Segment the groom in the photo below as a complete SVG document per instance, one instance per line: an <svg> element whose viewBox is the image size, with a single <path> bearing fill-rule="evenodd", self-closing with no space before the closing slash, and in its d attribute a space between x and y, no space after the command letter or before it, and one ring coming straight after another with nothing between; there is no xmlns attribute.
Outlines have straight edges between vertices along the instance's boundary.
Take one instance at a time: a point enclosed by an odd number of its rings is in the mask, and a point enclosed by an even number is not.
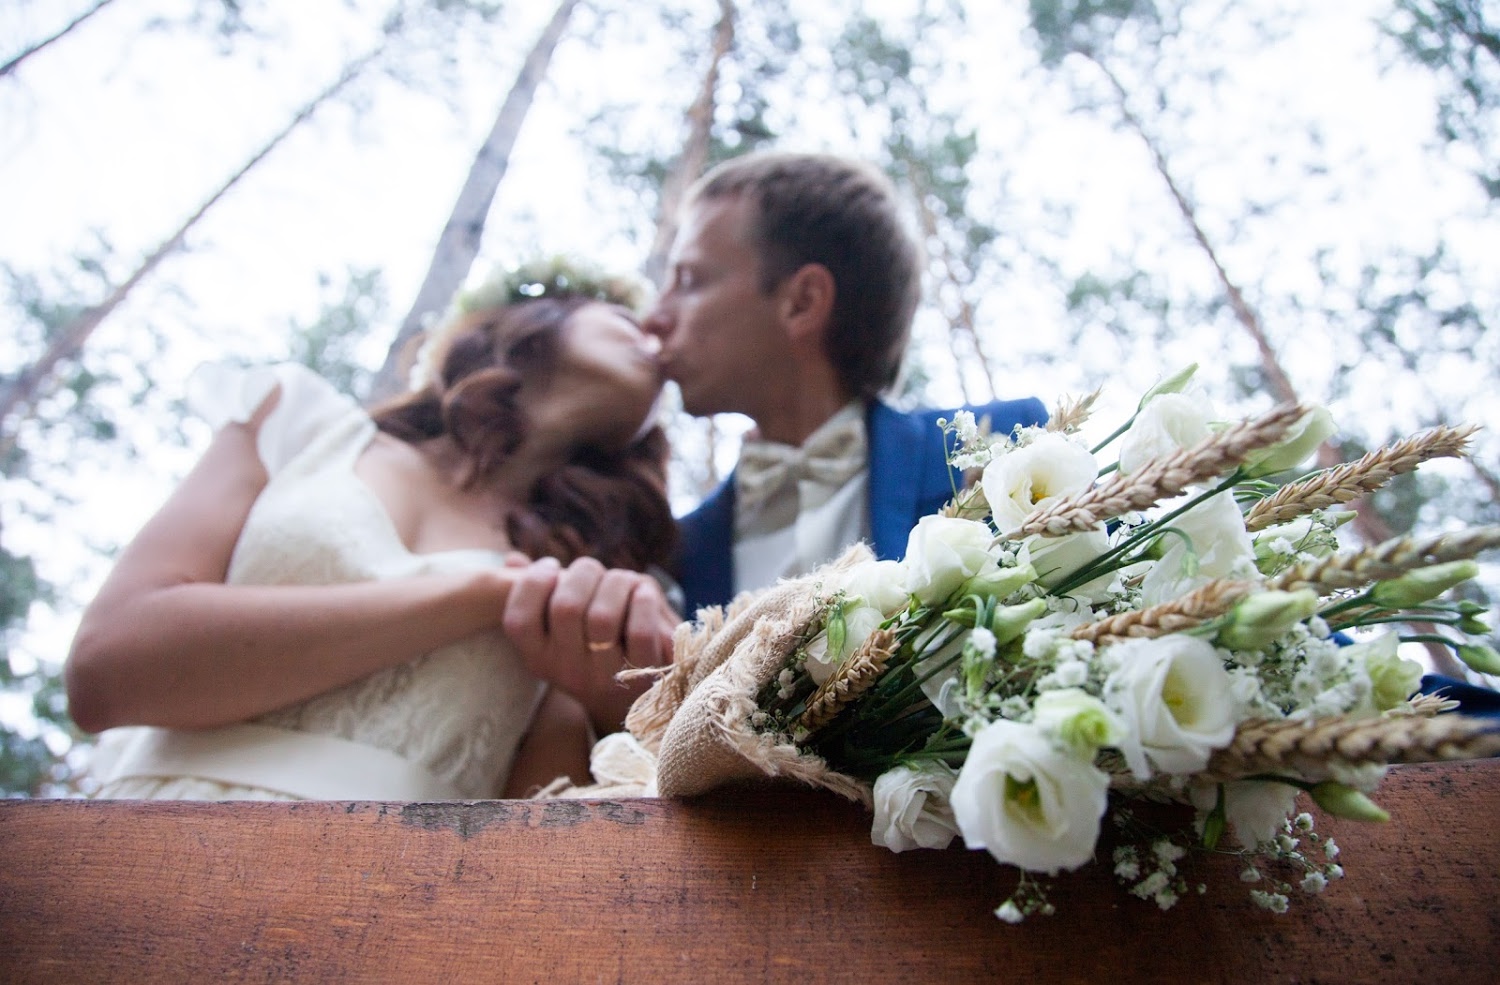
<svg viewBox="0 0 1500 985"><path fill-rule="evenodd" d="M909 531L922 516L937 511L951 496L957 476L948 466L938 419L953 411L898 412L879 398L895 383L920 291L921 251L901 220L892 187L877 171L853 161L827 155L762 153L729 160L703 177L689 193L670 259L668 285L643 323L660 340L662 369L679 386L685 410L694 415L742 413L754 422L733 475L680 522L680 547L673 575L684 590L684 615L815 568L862 539L882 558L901 558ZM620 589L596 562L582 561L562 571L553 563L533 564L509 599L505 627L532 667L591 666L582 676L598 684L608 663L650 667L670 660L670 631L660 619L641 615L664 608ZM998 434L1046 420L1045 406L1035 398L990 403L970 408Z"/></svg>

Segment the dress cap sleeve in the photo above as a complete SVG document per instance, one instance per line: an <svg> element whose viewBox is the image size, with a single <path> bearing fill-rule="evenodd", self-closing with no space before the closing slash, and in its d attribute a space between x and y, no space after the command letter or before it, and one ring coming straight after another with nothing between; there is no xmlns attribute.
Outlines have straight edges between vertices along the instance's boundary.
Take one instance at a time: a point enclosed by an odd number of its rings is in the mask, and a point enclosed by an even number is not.
<svg viewBox="0 0 1500 985"><path fill-rule="evenodd" d="M307 367L293 362L248 367L219 362L201 364L188 378L187 401L190 408L216 430L230 423L247 421L273 390L280 385L280 399L259 430L257 446L262 462L273 475L334 421L358 409L358 403Z"/></svg>

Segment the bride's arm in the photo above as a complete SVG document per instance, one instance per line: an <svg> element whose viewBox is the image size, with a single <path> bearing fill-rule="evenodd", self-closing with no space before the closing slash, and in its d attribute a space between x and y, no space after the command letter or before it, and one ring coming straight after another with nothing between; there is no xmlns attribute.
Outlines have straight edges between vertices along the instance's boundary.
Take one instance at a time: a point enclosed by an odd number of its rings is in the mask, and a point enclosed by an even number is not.
<svg viewBox="0 0 1500 985"><path fill-rule="evenodd" d="M498 625L515 572L499 569L330 586L248 586L224 584L232 550L253 502L268 481L255 447L257 428L272 400L247 424L230 424L219 432L199 463L129 545L82 618L64 670L71 715L80 727L91 732L119 725L140 724L193 728L238 722L311 697Z"/></svg>

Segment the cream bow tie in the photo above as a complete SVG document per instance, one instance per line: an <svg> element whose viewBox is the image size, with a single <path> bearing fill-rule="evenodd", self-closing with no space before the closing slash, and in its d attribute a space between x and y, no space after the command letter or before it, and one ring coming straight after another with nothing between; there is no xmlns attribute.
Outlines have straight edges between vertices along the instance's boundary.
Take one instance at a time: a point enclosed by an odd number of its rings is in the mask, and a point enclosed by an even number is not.
<svg viewBox="0 0 1500 985"><path fill-rule="evenodd" d="M799 447L770 442L748 441L743 445L736 473L736 513L745 516L753 515L775 500L786 496L791 505L793 518L797 509L816 508L867 465L866 445L863 422L856 414L841 421L831 421ZM815 501L797 501L804 481L814 485L806 491Z"/></svg>

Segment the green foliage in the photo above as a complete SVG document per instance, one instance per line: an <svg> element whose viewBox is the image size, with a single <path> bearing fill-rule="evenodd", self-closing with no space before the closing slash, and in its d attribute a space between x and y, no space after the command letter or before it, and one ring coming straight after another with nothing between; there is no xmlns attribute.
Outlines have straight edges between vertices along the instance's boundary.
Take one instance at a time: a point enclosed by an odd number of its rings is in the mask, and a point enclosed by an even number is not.
<svg viewBox="0 0 1500 985"><path fill-rule="evenodd" d="M1383 28L1409 60L1430 70L1440 83L1437 97L1438 133L1445 142L1468 145L1477 155L1476 177L1491 200L1500 198L1500 164L1495 163L1495 152L1500 143L1496 114L1500 107L1500 25L1493 0L1395 0L1394 8Z"/></svg>
<svg viewBox="0 0 1500 985"><path fill-rule="evenodd" d="M28 696L32 714L40 724L65 730L69 727L60 679L50 669L39 665L25 671L17 671L12 659L11 642L24 625L33 604L53 602L53 588L39 578L32 559L15 555L0 543L0 694ZM57 780L62 768L40 735L24 734L7 723L0 722L0 797L35 795L47 780Z"/></svg>
<svg viewBox="0 0 1500 985"><path fill-rule="evenodd" d="M1151 25L1159 21L1160 14L1153 0L1029 0L1030 25L1039 40L1041 59L1044 65L1055 66L1068 54L1077 51L1093 51L1115 34L1124 22L1131 21Z"/></svg>
<svg viewBox="0 0 1500 985"><path fill-rule="evenodd" d="M309 367L345 393L360 394L366 392L373 373L359 353L360 346L368 340L372 327L380 322L387 310L387 296L379 269L349 270L341 295L325 302L318 316L306 326L290 322L290 358ZM326 294L333 286L331 278L321 274L318 281Z"/></svg>

